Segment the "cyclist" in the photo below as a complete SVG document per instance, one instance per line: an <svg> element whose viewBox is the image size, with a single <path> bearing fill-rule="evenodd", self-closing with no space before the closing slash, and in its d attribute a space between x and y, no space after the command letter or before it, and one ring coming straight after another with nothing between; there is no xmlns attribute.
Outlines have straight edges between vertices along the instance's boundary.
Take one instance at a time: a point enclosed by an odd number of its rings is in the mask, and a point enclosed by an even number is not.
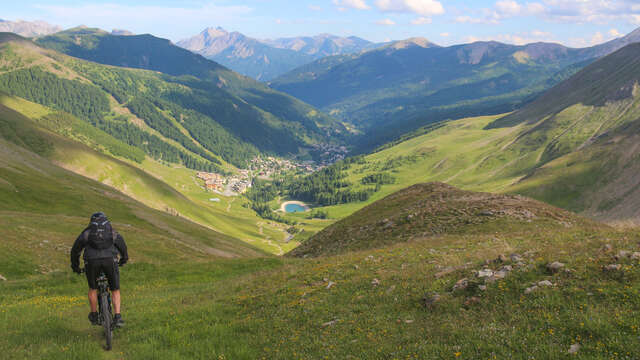
<svg viewBox="0 0 640 360"><path fill-rule="evenodd" d="M88 297L91 311L88 317L93 326L98 324L97 301L97 285L96 280L102 271L107 277L112 296L114 308L113 325L120 327L124 325L120 310L120 299L119 272L118 265L123 266L128 260L127 246L122 236L114 230L106 216L102 211L93 214L89 225L77 238L71 250L71 267L76 274L81 272L79 265L80 254L84 248L85 271L89 286ZM118 262L118 253L120 257Z"/></svg>

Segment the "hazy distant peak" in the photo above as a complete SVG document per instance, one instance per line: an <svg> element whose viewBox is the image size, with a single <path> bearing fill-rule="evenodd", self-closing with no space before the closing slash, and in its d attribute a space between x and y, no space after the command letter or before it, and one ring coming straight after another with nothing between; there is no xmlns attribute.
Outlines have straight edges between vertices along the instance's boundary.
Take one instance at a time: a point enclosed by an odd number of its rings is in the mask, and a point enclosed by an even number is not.
<svg viewBox="0 0 640 360"><path fill-rule="evenodd" d="M416 46L424 48L436 47L439 46L431 42L427 39L422 37L413 37L408 39L393 42L387 46L394 49L403 49L411 47Z"/></svg>
<svg viewBox="0 0 640 360"><path fill-rule="evenodd" d="M0 32L10 32L18 34L22 36L29 37L33 37L47 35L61 31L62 29L61 27L47 23L43 21L34 21L32 22L20 20L14 21L0 20Z"/></svg>
<svg viewBox="0 0 640 360"><path fill-rule="evenodd" d="M130 36L135 35L133 32L123 29L113 29L111 33L113 35Z"/></svg>
<svg viewBox="0 0 640 360"><path fill-rule="evenodd" d="M219 26L217 27L209 27L205 29L201 32L201 35L206 36L204 37L214 38L228 35L230 33L223 28Z"/></svg>

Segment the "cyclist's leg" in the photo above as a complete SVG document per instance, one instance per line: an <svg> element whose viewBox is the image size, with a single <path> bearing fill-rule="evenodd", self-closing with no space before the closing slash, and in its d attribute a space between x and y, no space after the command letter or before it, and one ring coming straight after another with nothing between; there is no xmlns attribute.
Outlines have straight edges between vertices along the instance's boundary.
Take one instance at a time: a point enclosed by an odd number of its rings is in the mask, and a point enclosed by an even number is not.
<svg viewBox="0 0 640 360"><path fill-rule="evenodd" d="M114 314L120 314L120 305L121 303L119 277L119 270L117 262L114 260L106 260L103 264L103 268L108 279L113 301L114 309Z"/></svg>
<svg viewBox="0 0 640 360"><path fill-rule="evenodd" d="M89 289L88 294L88 298L92 314L93 313L97 312L97 288L96 279L97 275L96 272L98 267L92 262L85 262L85 273L87 278Z"/></svg>

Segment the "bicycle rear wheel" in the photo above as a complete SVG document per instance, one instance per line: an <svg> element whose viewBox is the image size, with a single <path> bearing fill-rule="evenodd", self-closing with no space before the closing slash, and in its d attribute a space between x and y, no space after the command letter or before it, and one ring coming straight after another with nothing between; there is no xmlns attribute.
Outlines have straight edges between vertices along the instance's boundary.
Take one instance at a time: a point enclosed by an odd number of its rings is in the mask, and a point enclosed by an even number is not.
<svg viewBox="0 0 640 360"><path fill-rule="evenodd" d="M102 323L104 328L106 343L106 350L111 350L112 346L112 338L113 334L112 329L112 320L110 308L110 304L108 300L107 293L102 293L100 297L100 305L101 309Z"/></svg>

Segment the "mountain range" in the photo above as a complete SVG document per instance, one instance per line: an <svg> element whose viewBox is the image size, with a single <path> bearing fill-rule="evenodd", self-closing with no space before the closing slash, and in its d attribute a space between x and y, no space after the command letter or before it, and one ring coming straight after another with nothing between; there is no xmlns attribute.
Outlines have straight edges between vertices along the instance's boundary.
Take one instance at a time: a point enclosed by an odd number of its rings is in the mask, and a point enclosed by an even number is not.
<svg viewBox="0 0 640 360"><path fill-rule="evenodd" d="M204 29L201 33L190 38L179 41L177 45L202 55L240 73L262 81L268 81L298 67L323 57L348 53L358 52L375 47L376 44L357 37L340 37L328 34L322 34L311 37L302 37L282 38L271 40L260 40L246 36L238 32L229 32L220 27Z"/></svg>
<svg viewBox="0 0 640 360"><path fill-rule="evenodd" d="M53 25L43 21L25 21L21 20L13 21L9 21L0 19L0 32L11 32L26 37L32 37L48 35L62 30L61 26Z"/></svg>
<svg viewBox="0 0 640 360"><path fill-rule="evenodd" d="M162 73L157 75L158 80L178 84L188 91L168 91L164 96L169 101L176 101L221 125L236 137L251 144L244 149L250 149L254 146L261 150L278 154L296 154L303 148L315 143L338 141L347 133L339 122L290 96L272 89L257 81L238 74L210 60L174 45L170 41L149 35L113 35L97 29L75 28L37 39L39 45L78 58L106 65L153 70ZM135 92L134 88L108 89L122 103L127 103ZM117 94L123 90L126 94Z"/></svg>
<svg viewBox="0 0 640 360"><path fill-rule="evenodd" d="M568 48L558 44L540 43L519 46L493 42L482 42L444 47L433 44L424 39L409 39L360 53L323 58L281 76L270 83L273 88L289 93L362 130L365 134L362 145L364 149L371 149L405 133L437 121L504 112L515 110L596 59L629 44L640 40L640 29L625 36L594 47L579 49Z"/></svg>

